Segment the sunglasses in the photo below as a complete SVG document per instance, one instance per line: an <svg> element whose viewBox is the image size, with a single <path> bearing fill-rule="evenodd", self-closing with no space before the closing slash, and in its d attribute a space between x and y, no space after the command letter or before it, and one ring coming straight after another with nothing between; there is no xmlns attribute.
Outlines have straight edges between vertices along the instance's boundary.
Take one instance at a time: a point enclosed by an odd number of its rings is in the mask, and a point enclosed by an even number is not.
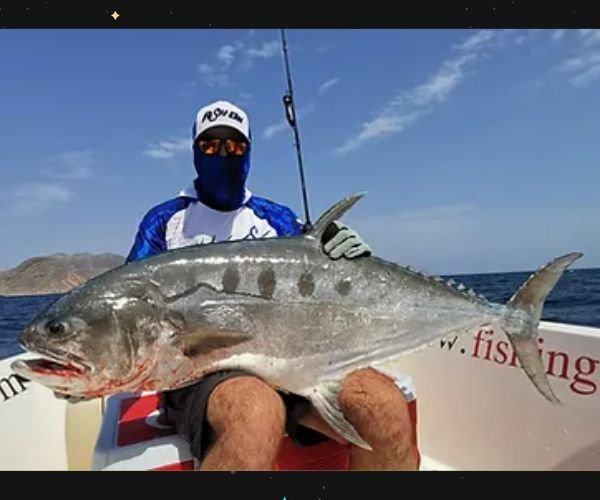
<svg viewBox="0 0 600 500"><path fill-rule="evenodd" d="M213 155L218 153L223 145L227 153L236 156L241 156L246 153L248 147L248 143L244 141L240 141L232 139L223 139L216 138L212 139L202 139L198 141L199 148L205 155Z"/></svg>

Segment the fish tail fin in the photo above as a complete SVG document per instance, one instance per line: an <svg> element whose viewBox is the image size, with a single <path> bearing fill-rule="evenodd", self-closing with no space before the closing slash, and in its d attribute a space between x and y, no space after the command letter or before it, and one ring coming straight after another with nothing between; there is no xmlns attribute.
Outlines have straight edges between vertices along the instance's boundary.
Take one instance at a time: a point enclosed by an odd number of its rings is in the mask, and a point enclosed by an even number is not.
<svg viewBox="0 0 600 500"><path fill-rule="evenodd" d="M509 300L507 304L509 310L508 314L501 323L501 327L511 342L523 369L538 391L549 401L555 403L560 403L550 386L536 343L538 328L545 300L569 265L582 256L583 254L575 252L556 258L530 275Z"/></svg>

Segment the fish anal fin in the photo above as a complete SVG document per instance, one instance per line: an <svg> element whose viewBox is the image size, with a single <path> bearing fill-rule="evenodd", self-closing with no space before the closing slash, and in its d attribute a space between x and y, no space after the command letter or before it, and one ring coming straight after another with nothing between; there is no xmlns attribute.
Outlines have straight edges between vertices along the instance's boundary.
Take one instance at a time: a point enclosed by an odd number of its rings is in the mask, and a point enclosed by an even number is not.
<svg viewBox="0 0 600 500"><path fill-rule="evenodd" d="M332 381L324 381L309 390L305 395L311 402L317 412L330 427L342 437L348 441L364 449L371 451L371 446L362 438L354 427L344 416L338 404L337 399L341 385L340 381L330 380Z"/></svg>

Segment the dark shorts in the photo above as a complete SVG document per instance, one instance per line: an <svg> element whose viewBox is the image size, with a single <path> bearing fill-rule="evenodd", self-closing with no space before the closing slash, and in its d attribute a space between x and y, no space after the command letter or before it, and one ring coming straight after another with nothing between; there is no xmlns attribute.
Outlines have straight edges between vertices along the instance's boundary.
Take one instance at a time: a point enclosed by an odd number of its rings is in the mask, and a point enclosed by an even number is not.
<svg viewBox="0 0 600 500"><path fill-rule="evenodd" d="M161 394L161 404L166 422L175 427L178 433L189 442L192 455L201 462L215 439L214 431L206 419L206 413L209 396L218 384L228 379L240 376L249 376L247 372L230 370L212 373L208 375L195 384L172 391L166 391ZM327 440L326 436L298 424L298 419L308 408L310 404L306 399L295 395L280 393L286 408L286 433L298 446L311 446Z"/></svg>

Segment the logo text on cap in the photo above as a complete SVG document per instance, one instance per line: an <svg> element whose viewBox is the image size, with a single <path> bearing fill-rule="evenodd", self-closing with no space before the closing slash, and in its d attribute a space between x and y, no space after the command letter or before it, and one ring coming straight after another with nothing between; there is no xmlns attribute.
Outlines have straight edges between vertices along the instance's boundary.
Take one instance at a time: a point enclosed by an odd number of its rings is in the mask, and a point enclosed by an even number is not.
<svg viewBox="0 0 600 500"><path fill-rule="evenodd" d="M202 124L206 121L213 122L222 117L228 118L236 121L243 124L243 118L235 111L217 107L212 110L208 110L203 116L201 122Z"/></svg>

